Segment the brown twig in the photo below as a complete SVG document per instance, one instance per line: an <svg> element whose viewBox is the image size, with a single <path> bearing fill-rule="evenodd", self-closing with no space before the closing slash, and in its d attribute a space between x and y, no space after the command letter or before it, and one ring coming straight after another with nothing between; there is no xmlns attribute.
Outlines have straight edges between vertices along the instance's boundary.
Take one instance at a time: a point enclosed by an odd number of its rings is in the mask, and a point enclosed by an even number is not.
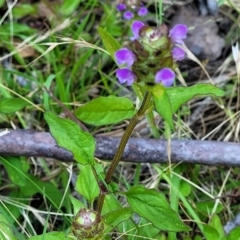
<svg viewBox="0 0 240 240"><path fill-rule="evenodd" d="M236 166L240 166L240 143L209 141L183 140L171 140L171 158L172 162L182 162L195 164L197 163L207 165ZM53 138L50 133L44 132L38 132L30 130L11 130L8 134L2 136L0 135L0 156L39 156L57 159L66 162L74 161L72 154L64 149L58 146L56 142ZM131 138L127 145L122 158L122 161L128 162L149 163L160 163L167 162L167 141L165 140ZM105 137L96 137L96 149L95 156L100 159L105 160L111 160L116 152L116 149L120 140L119 138Z"/></svg>

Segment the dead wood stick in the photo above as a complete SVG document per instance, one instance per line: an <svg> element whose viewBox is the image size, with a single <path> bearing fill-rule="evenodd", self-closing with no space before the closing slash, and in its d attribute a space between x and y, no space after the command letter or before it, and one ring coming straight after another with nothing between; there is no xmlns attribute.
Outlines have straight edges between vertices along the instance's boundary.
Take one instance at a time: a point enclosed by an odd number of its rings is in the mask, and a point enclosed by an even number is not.
<svg viewBox="0 0 240 240"><path fill-rule="evenodd" d="M171 142L171 156L172 162L182 162L195 164L197 163L206 165L223 166L240 166L240 143L209 141L185 140L177 140L173 139ZM0 156L38 156L55 159L66 162L74 161L71 153L57 145L50 133L46 132L38 132L31 130L10 130L8 134L3 135L0 130ZM143 139L131 138L125 150L122 160L126 162L149 163L160 163L167 162L167 141L163 140L149 139ZM96 137L96 148L95 157L96 157L102 160L112 160L120 139L111 137Z"/></svg>

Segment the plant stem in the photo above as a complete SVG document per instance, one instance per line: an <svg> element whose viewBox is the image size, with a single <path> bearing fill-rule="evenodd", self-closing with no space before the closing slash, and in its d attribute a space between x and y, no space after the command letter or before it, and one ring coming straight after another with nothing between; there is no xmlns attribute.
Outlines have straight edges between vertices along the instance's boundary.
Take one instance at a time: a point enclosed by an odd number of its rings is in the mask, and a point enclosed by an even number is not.
<svg viewBox="0 0 240 240"><path fill-rule="evenodd" d="M140 107L136 114L133 117L130 121L122 137L117 150L108 170L106 174L105 181L106 184L109 184L111 180L113 174L116 169L116 168L120 161L127 143L132 134L133 131L136 125L143 116L144 116L150 105L151 95L151 93L147 91L145 94L144 98ZM106 193L100 193L97 204L97 210L100 214L102 209Z"/></svg>

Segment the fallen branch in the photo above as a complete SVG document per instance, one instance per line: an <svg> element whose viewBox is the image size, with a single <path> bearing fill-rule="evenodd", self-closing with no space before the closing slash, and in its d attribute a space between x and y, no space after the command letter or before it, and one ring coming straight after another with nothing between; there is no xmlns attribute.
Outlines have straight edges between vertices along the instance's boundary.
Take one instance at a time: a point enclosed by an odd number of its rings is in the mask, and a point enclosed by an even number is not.
<svg viewBox="0 0 240 240"><path fill-rule="evenodd" d="M183 140L171 140L171 162L182 162L196 164L228 166L240 166L240 144L236 143L211 141ZM0 156L38 156L57 159L66 162L74 161L72 154L68 151L62 148L57 146L56 142L53 138L50 133L44 132L38 132L30 130L9 130L11 131L0 134ZM167 141L165 140L131 138L125 150L122 161L128 162L149 163L160 163L167 162ZM96 148L95 157L96 157L102 160L111 160L113 157L119 142L120 138L104 137L96 137Z"/></svg>

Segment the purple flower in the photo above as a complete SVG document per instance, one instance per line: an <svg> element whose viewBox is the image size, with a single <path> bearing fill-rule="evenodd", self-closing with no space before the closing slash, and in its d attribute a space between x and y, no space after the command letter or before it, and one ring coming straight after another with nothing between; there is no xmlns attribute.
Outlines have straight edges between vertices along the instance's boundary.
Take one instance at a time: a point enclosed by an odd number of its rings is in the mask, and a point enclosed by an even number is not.
<svg viewBox="0 0 240 240"><path fill-rule="evenodd" d="M121 68L123 69L117 69L116 73L116 77L117 77L119 82L122 84L126 83L128 87L129 86L133 84L132 83L136 80L136 76L135 75L131 70L126 68Z"/></svg>
<svg viewBox="0 0 240 240"><path fill-rule="evenodd" d="M121 3L116 6L116 7L118 11L122 11L126 10L126 5L122 3Z"/></svg>
<svg viewBox="0 0 240 240"><path fill-rule="evenodd" d="M133 52L127 48L123 48L119 49L119 50L115 52L115 58L118 65L120 65L120 66L125 64L126 66L126 67L130 68L133 64L136 59L136 58Z"/></svg>
<svg viewBox="0 0 240 240"><path fill-rule="evenodd" d="M123 18L127 20L129 20L133 18L134 16L134 15L131 11L127 11L123 14Z"/></svg>
<svg viewBox="0 0 240 240"><path fill-rule="evenodd" d="M165 86L167 87L171 86L174 82L175 77L175 73L169 68L164 68L160 70L156 73L155 78L155 82L157 83L161 83Z"/></svg>
<svg viewBox="0 0 240 240"><path fill-rule="evenodd" d="M188 29L186 25L180 24L175 25L171 30L170 29L169 36L173 42L180 43L182 42L182 39L184 39L188 36L186 35L188 30Z"/></svg>
<svg viewBox="0 0 240 240"><path fill-rule="evenodd" d="M184 59L185 57L185 51L182 49L178 47L174 47L176 48L173 48L172 53L172 57L173 55L174 60L179 61Z"/></svg>
<svg viewBox="0 0 240 240"><path fill-rule="evenodd" d="M133 32L133 37L130 38L133 42L134 40L139 38L139 32L142 27L146 25L142 22L140 21L134 21L131 26L132 34Z"/></svg>
<svg viewBox="0 0 240 240"><path fill-rule="evenodd" d="M141 7L138 11L138 16L143 16L147 15L148 11L149 10L145 7Z"/></svg>

